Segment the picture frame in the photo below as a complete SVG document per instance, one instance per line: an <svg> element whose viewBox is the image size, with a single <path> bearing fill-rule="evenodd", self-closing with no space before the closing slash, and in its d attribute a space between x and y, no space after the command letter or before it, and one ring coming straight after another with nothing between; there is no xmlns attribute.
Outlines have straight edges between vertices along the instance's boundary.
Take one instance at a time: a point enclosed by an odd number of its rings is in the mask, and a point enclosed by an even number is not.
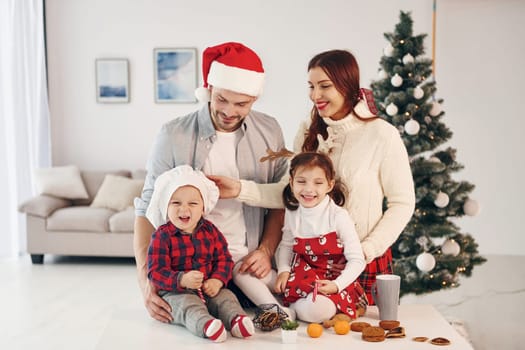
<svg viewBox="0 0 525 350"><path fill-rule="evenodd" d="M196 103L197 101L194 93L197 86L197 48L154 48L154 75L155 103Z"/></svg>
<svg viewBox="0 0 525 350"><path fill-rule="evenodd" d="M115 58L100 58L95 60L96 80L96 98L98 103L128 103L130 99L129 74L129 62L127 59Z"/></svg>

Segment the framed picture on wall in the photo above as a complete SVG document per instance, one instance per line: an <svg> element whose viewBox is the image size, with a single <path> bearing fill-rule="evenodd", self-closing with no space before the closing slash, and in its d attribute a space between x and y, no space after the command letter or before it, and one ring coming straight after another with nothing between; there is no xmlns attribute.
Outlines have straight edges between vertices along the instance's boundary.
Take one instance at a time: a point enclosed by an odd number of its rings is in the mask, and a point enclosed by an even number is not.
<svg viewBox="0 0 525 350"><path fill-rule="evenodd" d="M101 58L96 60L96 90L97 102L102 103L129 103L129 64L127 59L119 59Z"/></svg>
<svg viewBox="0 0 525 350"><path fill-rule="evenodd" d="M194 92L197 87L197 48L155 48L154 54L155 102L160 103L193 103L197 102Z"/></svg>

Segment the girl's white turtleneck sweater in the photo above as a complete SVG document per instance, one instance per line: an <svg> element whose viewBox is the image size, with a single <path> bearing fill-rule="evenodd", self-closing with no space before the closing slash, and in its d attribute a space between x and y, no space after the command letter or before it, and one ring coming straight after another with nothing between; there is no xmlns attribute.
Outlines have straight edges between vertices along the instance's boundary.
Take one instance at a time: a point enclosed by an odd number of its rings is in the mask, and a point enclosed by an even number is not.
<svg viewBox="0 0 525 350"><path fill-rule="evenodd" d="M293 244L295 238L315 238L331 232L336 232L338 238L343 245L343 251L347 262L345 267L341 273L334 281L340 291L356 280L365 268L365 263L363 254L358 236L354 227L354 223L345 209L336 205L329 196L326 196L317 206L310 208L306 208L301 206L296 210L286 210L282 239L276 254L276 258L278 273L285 272L290 272L292 256L293 256Z"/></svg>

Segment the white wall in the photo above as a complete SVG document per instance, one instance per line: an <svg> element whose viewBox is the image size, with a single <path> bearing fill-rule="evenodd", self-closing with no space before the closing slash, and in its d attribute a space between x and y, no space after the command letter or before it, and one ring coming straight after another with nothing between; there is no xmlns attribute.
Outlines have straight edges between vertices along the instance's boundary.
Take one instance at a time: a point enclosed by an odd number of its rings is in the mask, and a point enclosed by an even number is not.
<svg viewBox="0 0 525 350"><path fill-rule="evenodd" d="M361 84L366 87L375 77L385 40L382 33L393 31L400 10L412 11L415 34L429 33L426 43L428 57L431 47L432 1L412 0L365 1L347 0L305 1L252 0L194 1L159 0L46 0L49 77L53 156L54 165L75 164L85 169L143 168L153 139L163 122L197 109L198 104L155 104L153 93L153 49L159 47L197 47L199 54L207 47L226 41L241 41L260 53L267 72L266 90L254 107L273 115L281 122L289 148L299 121L306 117L311 105L307 99L306 64L313 55L326 49L345 48L355 53L361 65ZM521 233L524 190L518 176L525 171L523 157L517 152L525 146L518 133L525 129L518 102L521 84L525 80L522 57L525 52L523 19L525 14L525 2L517 0L438 0L436 67L439 97L444 98L445 122L455 134L449 145L458 149L458 159L466 168L455 177L474 183L477 187L473 195L482 205L482 213L475 218L466 217L458 220L458 224L477 238L482 254L525 254ZM127 104L96 104L94 64L96 58L125 57L130 61L131 102Z"/></svg>
<svg viewBox="0 0 525 350"><path fill-rule="evenodd" d="M478 186L473 195L481 202L483 211L479 217L465 217L458 221L462 228L477 237L482 252L525 254L523 201L525 193L522 176L525 172L525 162L523 158L525 122L522 112L523 86L525 79L525 70L523 66L523 57L525 53L525 28L522 23L525 16L525 2L517 0L471 0L465 1L439 0L440 8L446 12L441 15L440 28L444 28L438 37L437 78L439 93L445 100L446 116L444 120L454 133L450 144L458 150L458 158L466 167L456 177L467 180Z"/></svg>

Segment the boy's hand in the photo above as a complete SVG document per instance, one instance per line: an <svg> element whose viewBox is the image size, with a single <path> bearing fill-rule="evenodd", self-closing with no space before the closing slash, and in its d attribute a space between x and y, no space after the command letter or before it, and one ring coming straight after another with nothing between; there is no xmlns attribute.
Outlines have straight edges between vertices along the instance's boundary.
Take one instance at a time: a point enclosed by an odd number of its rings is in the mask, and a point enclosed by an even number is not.
<svg viewBox="0 0 525 350"><path fill-rule="evenodd" d="M281 272L278 276L276 280L275 287L275 292L280 294L283 293L284 293L287 282L290 275L290 272Z"/></svg>
<svg viewBox="0 0 525 350"><path fill-rule="evenodd" d="M213 297L217 295L220 290L223 286L223 282L217 279L213 278L204 281L202 285L202 289L204 293L210 297Z"/></svg>
<svg viewBox="0 0 525 350"><path fill-rule="evenodd" d="M201 288L201 287L203 283L203 278L204 276L202 272L195 270L194 270L184 273L180 281L180 285L185 288L190 289L196 289Z"/></svg>

